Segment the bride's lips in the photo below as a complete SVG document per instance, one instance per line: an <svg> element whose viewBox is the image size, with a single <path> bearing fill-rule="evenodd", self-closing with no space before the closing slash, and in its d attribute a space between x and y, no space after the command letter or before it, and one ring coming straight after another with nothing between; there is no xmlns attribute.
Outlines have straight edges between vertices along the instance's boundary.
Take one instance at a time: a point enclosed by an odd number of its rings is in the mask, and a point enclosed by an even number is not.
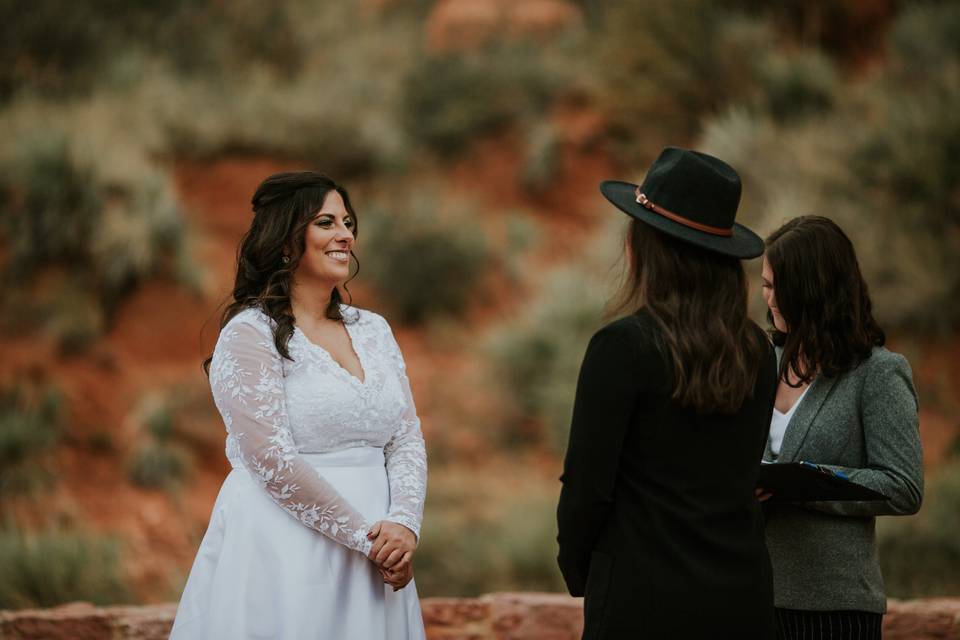
<svg viewBox="0 0 960 640"><path fill-rule="evenodd" d="M338 262L346 263L349 262L349 252L338 250L326 252L326 255Z"/></svg>

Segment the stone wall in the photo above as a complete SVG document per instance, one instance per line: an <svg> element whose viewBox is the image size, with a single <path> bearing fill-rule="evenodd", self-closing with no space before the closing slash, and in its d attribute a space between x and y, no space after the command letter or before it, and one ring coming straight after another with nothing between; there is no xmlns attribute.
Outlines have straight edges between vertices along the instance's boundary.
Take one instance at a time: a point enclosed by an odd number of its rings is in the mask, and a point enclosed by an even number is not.
<svg viewBox="0 0 960 640"><path fill-rule="evenodd" d="M558 594L532 593L499 593L476 598L428 598L421 602L429 640L577 640L581 632L581 600ZM174 604L133 607L95 607L83 602L51 609L37 610L0 611L0 640L166 640L176 609ZM884 640L960 640L960 597L906 601L890 600L888 613L884 620Z"/></svg>

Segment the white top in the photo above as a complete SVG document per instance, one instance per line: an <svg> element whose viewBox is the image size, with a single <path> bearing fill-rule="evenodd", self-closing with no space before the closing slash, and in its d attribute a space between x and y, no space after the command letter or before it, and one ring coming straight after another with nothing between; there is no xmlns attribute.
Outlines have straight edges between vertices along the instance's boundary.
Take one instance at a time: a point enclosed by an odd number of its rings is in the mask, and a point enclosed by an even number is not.
<svg viewBox="0 0 960 640"><path fill-rule="evenodd" d="M786 413L782 413L774 407L772 414L769 438L770 449L773 455L779 456L781 449L782 443L786 430L793 415L812 385L808 385Z"/></svg>
<svg viewBox="0 0 960 640"><path fill-rule="evenodd" d="M362 382L339 365L327 351L312 342L297 328L287 344L292 361L280 356L273 341L272 319L257 309L246 309L231 319L221 332L213 356L209 378L214 400L227 429L226 454L234 468L247 470L260 483L275 502L303 524L366 556L373 544L365 537L370 525L301 454L334 452L355 447L376 447L383 450L390 491L389 520L403 524L419 536L426 489L426 453L402 355L387 322L375 313L343 306L344 317L359 314L354 322L344 323L365 375Z"/></svg>

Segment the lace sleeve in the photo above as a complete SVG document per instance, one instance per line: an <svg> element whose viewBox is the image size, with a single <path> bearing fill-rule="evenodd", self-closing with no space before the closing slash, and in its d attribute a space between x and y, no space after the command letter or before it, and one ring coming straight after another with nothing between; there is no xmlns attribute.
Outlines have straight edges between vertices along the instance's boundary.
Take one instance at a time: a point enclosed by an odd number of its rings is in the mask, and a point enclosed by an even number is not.
<svg viewBox="0 0 960 640"><path fill-rule="evenodd" d="M243 465L276 503L303 524L364 555L368 554L372 544L366 537L368 523L324 478L299 455L289 427L280 357L275 348L269 328L251 320L237 318L222 330L215 349L209 375L213 397L228 432L236 442Z"/></svg>
<svg viewBox="0 0 960 640"><path fill-rule="evenodd" d="M403 525L410 529L419 539L426 491L427 472L426 451L403 357L390 329L384 320L385 339L389 357L400 380L405 400L405 409L395 432L384 448L387 472L390 489L390 508L386 519Z"/></svg>

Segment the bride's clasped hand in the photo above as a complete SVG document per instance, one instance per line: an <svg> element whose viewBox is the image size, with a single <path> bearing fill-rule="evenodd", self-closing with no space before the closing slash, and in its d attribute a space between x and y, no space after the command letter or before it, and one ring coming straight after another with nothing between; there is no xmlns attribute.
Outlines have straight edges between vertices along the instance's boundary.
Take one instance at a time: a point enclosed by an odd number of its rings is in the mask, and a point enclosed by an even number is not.
<svg viewBox="0 0 960 640"><path fill-rule="evenodd" d="M417 540L415 534L405 526L384 520L375 523L367 534L367 538L374 542L368 557L376 564L385 583L393 587L394 591L398 591L407 585L413 577L413 568L412 559L417 546Z"/></svg>

